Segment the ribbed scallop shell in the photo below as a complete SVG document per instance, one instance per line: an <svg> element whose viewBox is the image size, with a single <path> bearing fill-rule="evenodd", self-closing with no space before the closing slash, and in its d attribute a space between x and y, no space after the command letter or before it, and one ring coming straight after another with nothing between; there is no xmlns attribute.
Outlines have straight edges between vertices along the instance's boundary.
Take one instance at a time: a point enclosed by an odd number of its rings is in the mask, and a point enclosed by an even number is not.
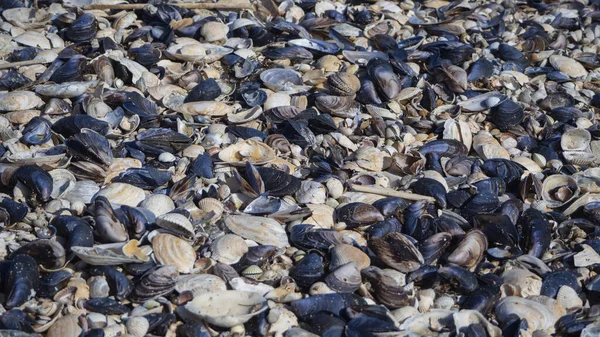
<svg viewBox="0 0 600 337"><path fill-rule="evenodd" d="M215 213L210 219L211 222L219 220L222 216L224 210L222 202L214 198L205 198L198 201L197 205L200 210L206 215L207 215L211 212ZM209 221L208 219L205 221Z"/></svg>
<svg viewBox="0 0 600 337"><path fill-rule="evenodd" d="M193 269L196 258L196 253L192 246L185 240L169 234L158 234L153 238L152 243L155 259L162 265L175 265L180 273L190 273Z"/></svg>
<svg viewBox="0 0 600 337"><path fill-rule="evenodd" d="M184 215L179 213L167 213L156 218L156 224L160 227L167 229L175 233L188 237L194 237L194 229L192 224L188 218Z"/></svg>
<svg viewBox="0 0 600 337"><path fill-rule="evenodd" d="M237 235L231 234L227 234L214 240L211 245L210 249L212 253L212 258L217 261L222 263L229 264L233 264L238 262L244 254L248 251L248 247L246 243L243 238Z"/></svg>
<svg viewBox="0 0 600 337"><path fill-rule="evenodd" d="M70 314L58 319L50 328L45 336L52 337L78 337L82 333L82 329L78 323L78 315Z"/></svg>
<svg viewBox="0 0 600 337"><path fill-rule="evenodd" d="M148 331L150 326L148 321L145 317L139 316L129 318L126 325L128 334L134 337L141 337L145 336Z"/></svg>
<svg viewBox="0 0 600 337"><path fill-rule="evenodd" d="M369 266L371 262L367 254L355 247L351 245L347 244L341 244L334 247L331 251L331 256L330 269L333 270L341 266L351 262L354 262L359 270L361 270Z"/></svg>

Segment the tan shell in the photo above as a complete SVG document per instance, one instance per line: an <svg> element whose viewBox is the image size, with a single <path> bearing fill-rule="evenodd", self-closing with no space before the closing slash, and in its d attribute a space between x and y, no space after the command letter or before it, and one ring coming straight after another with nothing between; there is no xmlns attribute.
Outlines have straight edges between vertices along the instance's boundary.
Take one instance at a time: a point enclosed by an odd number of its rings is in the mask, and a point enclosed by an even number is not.
<svg viewBox="0 0 600 337"><path fill-rule="evenodd" d="M343 96L351 96L360 90L361 86L360 80L353 74L346 72L337 72L330 75L327 79L328 88L333 94Z"/></svg>
<svg viewBox="0 0 600 337"><path fill-rule="evenodd" d="M565 132L561 137L561 148L565 151L585 151L589 147L591 140L591 135L589 131L585 129L574 128Z"/></svg>
<svg viewBox="0 0 600 337"><path fill-rule="evenodd" d="M99 245L92 247L79 247L77 246L71 247L72 251L82 260L87 263L93 265L117 265L125 263L142 263L147 262L150 260L148 256L139 249L137 240L132 240L127 243L118 243Z"/></svg>
<svg viewBox="0 0 600 337"><path fill-rule="evenodd" d="M145 317L139 316L133 316L135 317L130 317L127 321L126 325L128 334L134 337L144 337L148 331L150 326L149 322Z"/></svg>
<svg viewBox="0 0 600 337"><path fill-rule="evenodd" d="M210 247L212 254L212 258L217 261L222 263L229 264L235 264L241 259L244 254L248 252L248 247L246 243L243 238L237 235L231 234L226 234L226 235L219 237L213 241Z"/></svg>
<svg viewBox="0 0 600 337"><path fill-rule="evenodd" d="M251 318L267 309L266 299L259 293L236 291L224 291L204 294L197 297L189 303L185 305L185 309L194 316L205 321L210 324L225 328L229 328L246 322Z"/></svg>
<svg viewBox="0 0 600 337"><path fill-rule="evenodd" d="M500 322L504 323L510 320L513 315L526 319L529 327L527 331L532 332L536 330L544 330L547 332L552 333L554 330L553 326L558 318L554 314L551 308L532 300L514 296L510 296L500 300L495 307L495 314Z"/></svg>
<svg viewBox="0 0 600 337"><path fill-rule="evenodd" d="M230 123L239 124L248 122L258 118L263 114L263 110L261 106L256 106L250 109L237 112L233 111L227 114L227 118Z"/></svg>
<svg viewBox="0 0 600 337"><path fill-rule="evenodd" d="M486 159L501 158L506 159L510 159L510 156L507 150L502 147L498 141L487 131L480 131L473 139L473 148L482 158Z"/></svg>
<svg viewBox="0 0 600 337"><path fill-rule="evenodd" d="M556 174L547 177L544 181L542 187L542 197L548 207L553 208L561 207L575 198L578 197L580 190L576 180L572 177L560 174Z"/></svg>
<svg viewBox="0 0 600 337"><path fill-rule="evenodd" d="M162 265L175 265L180 273L188 273L192 272L196 258L196 252L189 242L170 234L164 234L160 233L153 237L152 242L152 246L155 259Z"/></svg>
<svg viewBox="0 0 600 337"><path fill-rule="evenodd" d="M175 209L175 205L171 198L166 195L162 194L152 194L145 198L141 203L140 206L151 211L157 217L165 214Z"/></svg>
<svg viewBox="0 0 600 337"><path fill-rule="evenodd" d="M160 216L156 218L156 224L160 227L168 230L180 235L187 237L194 237L195 232L192 224L188 218L184 215L179 213L168 213Z"/></svg>
<svg viewBox="0 0 600 337"><path fill-rule="evenodd" d="M534 174L542 172L541 168L536 162L529 158L528 157L520 156L521 157L517 157L513 158L513 161L518 163L525 167L529 172Z"/></svg>
<svg viewBox="0 0 600 337"><path fill-rule="evenodd" d="M384 168L385 164L385 160L386 154L385 152L373 147L360 147L354 154L354 160L359 167L366 170L371 171L379 172ZM389 160L388 161L392 160L387 156Z"/></svg>
<svg viewBox="0 0 600 337"><path fill-rule="evenodd" d="M54 199L60 199L64 196L75 187L76 179L74 175L69 171L65 169L56 169L48 172L51 176L53 180L53 190L50 196Z"/></svg>
<svg viewBox="0 0 600 337"><path fill-rule="evenodd" d="M175 290L180 293L187 291L191 291L195 298L196 297L205 293L212 293L227 290L227 286L225 282L219 277L214 275L208 274L194 274L192 275L185 275L177 277L177 282L175 286Z"/></svg>
<svg viewBox="0 0 600 337"><path fill-rule="evenodd" d="M0 93L0 111L4 112L9 111L16 111L34 109L40 107L44 104L43 100L34 93L27 91L14 91L7 93Z"/></svg>
<svg viewBox="0 0 600 337"><path fill-rule="evenodd" d="M556 298L558 302L564 309L569 310L583 307L583 302L574 289L568 286L561 286L558 291Z"/></svg>
<svg viewBox="0 0 600 337"><path fill-rule="evenodd" d="M273 219L256 216L242 215L227 215L224 219L225 224L231 231L240 236L247 239L252 240L263 245L273 245L281 248L290 246L287 235L283 226Z"/></svg>
<svg viewBox="0 0 600 337"><path fill-rule="evenodd" d="M588 75L588 73L584 67L577 61L571 58L564 56L558 55L552 55L549 59L550 64L557 70L562 72L568 75L573 78L583 77Z"/></svg>
<svg viewBox="0 0 600 337"><path fill-rule="evenodd" d="M329 228L333 227L334 223L333 216L334 208L325 204L305 204L311 211L312 215L302 222L305 224L311 224L317 227L322 228Z"/></svg>
<svg viewBox="0 0 600 337"><path fill-rule="evenodd" d="M331 251L331 260L329 268L332 270L337 268L350 262L354 262L359 270L361 270L369 266L371 262L367 254L361 250L351 245L347 244L341 244L334 247Z"/></svg>
<svg viewBox="0 0 600 337"><path fill-rule="evenodd" d="M223 203L217 199L211 198L205 198L198 201L197 205L199 209L200 209L202 213L203 221L210 222L214 222L218 220L222 217L224 210Z"/></svg>
<svg viewBox="0 0 600 337"><path fill-rule="evenodd" d="M589 165L597 161L598 159L594 153L581 151L563 151L563 155L567 162L574 165L585 166Z"/></svg>
<svg viewBox="0 0 600 337"><path fill-rule="evenodd" d="M208 42L212 42L228 38L227 37L227 33L229 32L229 27L221 22L217 22L211 21L212 22L207 22L203 24L200 30L200 34L204 39L204 40Z"/></svg>
<svg viewBox="0 0 600 337"><path fill-rule="evenodd" d="M453 252L447 258L448 262L456 264L468 269L474 269L483 258L488 247L488 241L486 236L481 230L472 230L466 234L464 238Z"/></svg>
<svg viewBox="0 0 600 337"><path fill-rule="evenodd" d="M233 112L233 107L225 103L216 101L200 101L196 102L191 102L182 104L174 109L176 111L181 113L188 114L193 116L198 115L214 117L218 117L227 115Z"/></svg>
<svg viewBox="0 0 600 337"><path fill-rule="evenodd" d="M470 151L472 144L473 140L473 136L468 124L463 121L458 121L454 119L448 119L444 124L443 138L457 140L466 146L468 152Z"/></svg>
<svg viewBox="0 0 600 337"><path fill-rule="evenodd" d="M111 183L103 188L97 193L95 197L102 196L106 197L110 202L114 204L125 205L133 207L137 206L141 201L145 199L145 194L144 190L138 187L129 184L123 183Z"/></svg>
<svg viewBox="0 0 600 337"><path fill-rule="evenodd" d="M573 256L574 262L575 267L587 267L595 264L600 263L600 256L590 245L582 244L583 250L579 252Z"/></svg>
<svg viewBox="0 0 600 337"><path fill-rule="evenodd" d="M276 156L275 151L265 144L252 139L248 139L231 145L219 152L219 159L232 165L239 166L245 165L246 161L256 165L261 165L269 162L275 159Z"/></svg>
<svg viewBox="0 0 600 337"><path fill-rule="evenodd" d="M518 287L520 290L520 294L524 297L534 295L539 295L541 291L542 283L542 279L537 275L525 269L518 268L514 268L504 272L501 277L503 285L512 285Z"/></svg>
<svg viewBox="0 0 600 337"><path fill-rule="evenodd" d="M78 315L73 314L69 314L60 318L51 326L46 335L48 337L79 337L83 331L79 324Z"/></svg>

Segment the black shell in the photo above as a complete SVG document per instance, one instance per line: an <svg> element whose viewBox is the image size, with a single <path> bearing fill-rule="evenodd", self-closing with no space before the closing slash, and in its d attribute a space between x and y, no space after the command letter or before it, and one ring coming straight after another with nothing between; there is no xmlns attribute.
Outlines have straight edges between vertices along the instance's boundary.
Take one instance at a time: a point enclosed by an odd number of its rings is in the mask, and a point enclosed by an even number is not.
<svg viewBox="0 0 600 337"><path fill-rule="evenodd" d="M18 168L14 174L13 179L23 184L37 195L37 199L43 202L49 201L53 186L53 180L49 173L48 173L40 167L36 165L26 165Z"/></svg>
<svg viewBox="0 0 600 337"><path fill-rule="evenodd" d="M73 115L69 116L66 116L62 118L55 122L52 126L52 130L66 138L70 137L78 133L80 133L82 128L87 128L95 131L100 134L106 135L110 129L109 124L101 120L92 117L87 115Z"/></svg>
<svg viewBox="0 0 600 337"><path fill-rule="evenodd" d="M501 129L507 129L516 126L520 124L524 117L524 111L523 107L519 104L515 102L510 99L508 99L503 102L495 107L491 108L490 113L491 121L497 126Z"/></svg>
<svg viewBox="0 0 600 337"><path fill-rule="evenodd" d="M325 272L322 257L316 253L312 253L307 255L303 258L295 265L290 269L289 274L296 282L300 287L308 288L314 283L322 280L325 276Z"/></svg>
<svg viewBox="0 0 600 337"><path fill-rule="evenodd" d="M69 154L77 158L99 164L108 167L113 162L113 156L109 142L104 136L92 130L83 130L82 132L71 137L65 142L67 146Z"/></svg>
<svg viewBox="0 0 600 337"><path fill-rule="evenodd" d="M42 117L33 117L25 127L22 133L23 135L22 139L26 144L33 145L39 145L47 142L51 137L51 123L46 119Z"/></svg>
<svg viewBox="0 0 600 337"><path fill-rule="evenodd" d="M209 78L202 81L195 86L188 94L184 101L185 102L207 101L211 101L219 97L222 93L221 89L217 82L213 78Z"/></svg>
<svg viewBox="0 0 600 337"><path fill-rule="evenodd" d="M82 15L68 28L67 29L65 34L66 38L72 41L76 42L80 42L89 40L95 37L97 32L97 20L93 14L86 13Z"/></svg>

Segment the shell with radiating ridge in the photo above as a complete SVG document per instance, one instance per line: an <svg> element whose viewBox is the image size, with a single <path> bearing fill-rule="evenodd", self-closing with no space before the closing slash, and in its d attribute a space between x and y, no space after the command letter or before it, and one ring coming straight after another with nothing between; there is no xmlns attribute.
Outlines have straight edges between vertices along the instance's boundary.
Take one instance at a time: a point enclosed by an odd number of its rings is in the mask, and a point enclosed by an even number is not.
<svg viewBox="0 0 600 337"><path fill-rule="evenodd" d="M165 234L159 233L152 240L152 246L155 258L161 265L175 265L180 273L188 273L192 272L196 258L196 252L189 242L170 234Z"/></svg>
<svg viewBox="0 0 600 337"><path fill-rule="evenodd" d="M226 235L219 237L213 241L210 247L212 254L212 258L219 262L227 264L232 264L236 263L241 259L244 254L248 252L248 247L246 243L243 238L237 235L233 234L226 234Z"/></svg>
<svg viewBox="0 0 600 337"><path fill-rule="evenodd" d="M193 237L195 232L192 224L188 218L184 215L179 213L168 213L160 216L156 218L156 224L160 227L168 230L179 235L182 235L186 237Z"/></svg>

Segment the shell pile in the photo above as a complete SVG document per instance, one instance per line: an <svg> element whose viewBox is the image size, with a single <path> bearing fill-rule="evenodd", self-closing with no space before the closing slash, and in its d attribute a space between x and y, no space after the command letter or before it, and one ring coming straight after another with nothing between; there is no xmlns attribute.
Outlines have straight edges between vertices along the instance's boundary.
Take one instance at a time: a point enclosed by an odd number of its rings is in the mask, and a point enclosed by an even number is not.
<svg viewBox="0 0 600 337"><path fill-rule="evenodd" d="M391 1L280 0L164 3L103 0L0 0L0 337L48 337L369 336L515 337L520 336L600 336L600 120L600 1L415 0Z"/></svg>

